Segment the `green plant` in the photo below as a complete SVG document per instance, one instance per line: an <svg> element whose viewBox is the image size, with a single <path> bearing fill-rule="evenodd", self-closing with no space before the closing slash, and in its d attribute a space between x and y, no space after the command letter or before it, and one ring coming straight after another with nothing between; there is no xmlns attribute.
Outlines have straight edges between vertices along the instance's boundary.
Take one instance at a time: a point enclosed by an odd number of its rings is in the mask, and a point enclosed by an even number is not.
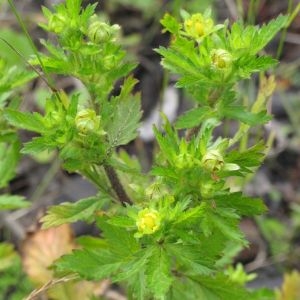
<svg viewBox="0 0 300 300"><path fill-rule="evenodd" d="M118 41L120 27L102 22L94 13L95 5L89 5L83 9L81 0L67 0L65 4L56 5L53 11L43 8L47 23L40 26L57 37L56 43L42 40L48 54L38 54L30 60L30 64L41 67L52 93L46 101L45 114L25 112L9 107L5 109L4 116L10 125L35 132L37 136L23 146L22 153L34 154L47 150L56 150L66 170L79 173L94 183L100 192L93 197L51 207L42 219L44 228L77 221L95 222L101 231L101 236L79 239L82 248L60 258L53 267L58 277L75 273L81 279L98 280L108 277L125 285L129 299L273 299L272 291L249 291L243 285L250 277L245 276L241 283L236 281L236 272L227 268L237 249L248 244L239 227L241 216L252 216L265 212L266 208L261 199L253 199L231 190L230 181L232 177L245 177L254 172L264 158L265 144L263 140L250 146L246 143L242 150L238 146L246 133L270 120L266 110L267 97L260 97L249 107L243 106L238 98L236 86L239 81L250 79L253 73L265 71L277 64L276 60L268 56L259 54L264 47L288 21L283 15L261 27L255 26L246 26L241 23L215 25L208 11L191 15L182 11L183 23L168 14L162 19L162 26L173 36L169 48L160 48L156 50L163 58L162 65L168 70L179 75L177 87L185 89L195 101L195 108L180 116L173 127L165 117L163 128L154 128L157 142L159 146L156 162L149 173L143 174L137 160L116 149L136 138L141 116L139 94L132 93L136 80L129 74L136 65L128 60ZM81 81L90 94L79 102L79 94L68 96L62 91L57 91L49 79L51 74L75 77ZM214 130L227 120L234 120L239 128L233 136L214 137ZM119 93L114 92L115 82L122 81ZM180 135L180 130L184 130L185 136Z"/></svg>

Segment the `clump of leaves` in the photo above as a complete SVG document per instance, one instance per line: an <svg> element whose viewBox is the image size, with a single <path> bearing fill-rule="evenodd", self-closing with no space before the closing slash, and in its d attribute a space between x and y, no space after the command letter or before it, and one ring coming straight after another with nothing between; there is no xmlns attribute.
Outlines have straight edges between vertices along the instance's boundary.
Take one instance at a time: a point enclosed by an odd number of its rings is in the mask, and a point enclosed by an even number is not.
<svg viewBox="0 0 300 300"><path fill-rule="evenodd" d="M173 127L165 117L162 131L155 129L156 139L160 149L154 166L148 174L141 174L138 162L116 151L116 147L127 144L136 137L141 115L139 96L131 94L136 81L129 75L134 66L127 58L118 41L119 26L102 22L94 13L95 5L89 5L83 9L81 0L67 0L66 3L55 5L53 11L43 8L47 23L41 27L57 36L56 42L41 41L49 52L31 60L33 64L40 65L44 72L72 76L80 80L90 94L84 103L78 103L79 95L69 96L52 88L53 94L47 101L44 114L23 112L13 109L6 109L4 114L10 124L35 132L39 135L24 145L22 153L36 153L46 150L57 150L65 168L70 171L77 172L94 182L100 191L95 197L50 208L43 220L45 228L79 220L96 223L101 231L101 237L89 237L79 240L82 247L60 258L53 266L57 276L76 273L82 279L99 280L108 277L115 282L122 282L126 286L129 299L272 299L272 293L264 290L253 293L235 280L232 272L228 275L225 263L230 244L245 246L247 242L239 227L241 216L252 216L265 212L266 208L261 199L253 199L230 189L229 179L233 177L244 177L254 172L263 160L265 147L264 141L240 150L237 146L244 134L254 127L266 123L270 118L266 111L266 98L260 98L250 107L243 106L239 101L236 86L239 81L251 78L252 73L265 71L276 64L276 60L268 56L258 54L264 47L287 22L287 18L282 16L262 26L246 26L238 22L229 27L227 23L216 25L208 12L191 15L184 12L182 22L167 14L162 21L165 30L171 33L172 41L168 48L161 47L156 51L163 56L162 64L168 70L179 75L177 86L189 92L195 101L195 108L180 116ZM226 136L214 137L214 130L228 119L237 121L239 128L233 137ZM122 82L119 93L111 93L117 81ZM179 133L179 128L187 133L183 138ZM250 278L245 276L244 282Z"/></svg>

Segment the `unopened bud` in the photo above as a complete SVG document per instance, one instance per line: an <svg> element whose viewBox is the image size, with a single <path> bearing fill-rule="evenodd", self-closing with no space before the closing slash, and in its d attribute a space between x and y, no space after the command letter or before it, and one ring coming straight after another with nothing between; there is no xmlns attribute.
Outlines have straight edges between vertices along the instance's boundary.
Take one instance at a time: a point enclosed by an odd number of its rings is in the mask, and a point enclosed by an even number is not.
<svg viewBox="0 0 300 300"><path fill-rule="evenodd" d="M110 40L114 40L120 28L119 25L114 24L116 25L111 26L108 24L104 22L98 21L93 21L95 22L91 23L88 29L88 36L91 41L95 43L102 43L106 42Z"/></svg>
<svg viewBox="0 0 300 300"><path fill-rule="evenodd" d="M224 160L222 154L217 150L210 150L203 156L202 160L202 164L205 169L212 172L219 171L223 168L224 164Z"/></svg>
<svg viewBox="0 0 300 300"><path fill-rule="evenodd" d="M231 67L232 63L232 55L227 51L223 49L213 49L211 53L211 58L213 66L219 69L227 69Z"/></svg>
<svg viewBox="0 0 300 300"><path fill-rule="evenodd" d="M94 131L98 129L100 124L100 118L97 116L95 111L91 109L85 109L80 111L79 111L76 116L75 121L76 126L80 133L85 134L90 131Z"/></svg>

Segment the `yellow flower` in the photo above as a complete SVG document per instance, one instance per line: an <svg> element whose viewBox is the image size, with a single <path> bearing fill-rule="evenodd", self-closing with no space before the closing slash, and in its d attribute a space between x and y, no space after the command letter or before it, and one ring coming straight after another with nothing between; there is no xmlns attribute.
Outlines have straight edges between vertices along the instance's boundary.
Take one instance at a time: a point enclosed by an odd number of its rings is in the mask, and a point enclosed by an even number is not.
<svg viewBox="0 0 300 300"><path fill-rule="evenodd" d="M136 223L139 233L143 235L146 234L152 234L158 230L161 222L159 213L157 210L149 208L145 208L138 213L138 217Z"/></svg>
<svg viewBox="0 0 300 300"><path fill-rule="evenodd" d="M189 18L190 19L185 20L184 25L185 32L191 37L197 39L197 40L212 32L212 31L214 27L214 23L212 19L208 17L204 17L202 14L198 13L193 15Z"/></svg>

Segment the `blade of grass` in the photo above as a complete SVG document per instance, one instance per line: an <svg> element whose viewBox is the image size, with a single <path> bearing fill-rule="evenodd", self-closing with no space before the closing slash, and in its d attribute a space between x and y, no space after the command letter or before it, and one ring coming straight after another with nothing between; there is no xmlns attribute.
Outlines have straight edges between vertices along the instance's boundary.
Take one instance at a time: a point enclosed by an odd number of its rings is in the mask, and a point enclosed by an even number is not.
<svg viewBox="0 0 300 300"><path fill-rule="evenodd" d="M45 70L45 68L42 61L37 49L25 25L25 24L12 0L8 0L9 5L19 24L26 37L32 48L32 49L38 60L42 69L43 73L46 78L47 82L47 85L54 91L56 91L56 89L53 89L52 86L50 78ZM15 48L5 41L7 45L20 55L20 54ZM43 77L40 73L39 76Z"/></svg>

